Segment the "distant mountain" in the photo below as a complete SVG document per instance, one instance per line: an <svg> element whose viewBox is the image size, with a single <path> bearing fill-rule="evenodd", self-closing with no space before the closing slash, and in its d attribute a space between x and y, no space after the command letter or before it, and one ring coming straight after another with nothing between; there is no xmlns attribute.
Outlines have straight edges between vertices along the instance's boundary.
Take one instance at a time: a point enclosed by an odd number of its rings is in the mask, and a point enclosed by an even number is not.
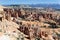
<svg viewBox="0 0 60 40"><path fill-rule="evenodd" d="M13 4L11 5L2 5L6 7L13 7L14 8L19 7L17 8L22 7L31 7L29 5L25 4L19 4L21 5L14 4L16 5Z"/></svg>
<svg viewBox="0 0 60 40"><path fill-rule="evenodd" d="M22 4L18 5L2 5L8 7L10 6L11 7L38 7L49 8L60 9L60 4Z"/></svg>
<svg viewBox="0 0 60 40"><path fill-rule="evenodd" d="M40 7L47 8L51 8L60 9L60 4L37 4L33 5L29 5L32 7Z"/></svg>

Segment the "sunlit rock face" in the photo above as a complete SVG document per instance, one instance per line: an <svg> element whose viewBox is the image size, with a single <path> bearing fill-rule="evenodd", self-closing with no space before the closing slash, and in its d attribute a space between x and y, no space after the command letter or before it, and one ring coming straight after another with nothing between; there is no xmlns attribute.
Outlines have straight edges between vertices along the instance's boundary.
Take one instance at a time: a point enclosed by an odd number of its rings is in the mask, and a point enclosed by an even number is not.
<svg viewBox="0 0 60 40"><path fill-rule="evenodd" d="M0 6L0 11L3 11L3 6Z"/></svg>
<svg viewBox="0 0 60 40"><path fill-rule="evenodd" d="M1 37L0 35L0 40L18 40L16 38L8 35L4 35L4 33Z"/></svg>
<svg viewBox="0 0 60 40"><path fill-rule="evenodd" d="M1 37L0 35L0 40L11 40L11 38L7 35L2 35Z"/></svg>
<svg viewBox="0 0 60 40"><path fill-rule="evenodd" d="M18 24L15 23L11 21L9 23L9 21L5 19L6 20L0 21L0 40L16 40L15 36L16 37L18 37L18 32L17 28L19 27ZM12 24L11 25L11 23L12 23Z"/></svg>
<svg viewBox="0 0 60 40"><path fill-rule="evenodd" d="M2 7L1 9L0 7L0 11L3 11Z"/></svg>

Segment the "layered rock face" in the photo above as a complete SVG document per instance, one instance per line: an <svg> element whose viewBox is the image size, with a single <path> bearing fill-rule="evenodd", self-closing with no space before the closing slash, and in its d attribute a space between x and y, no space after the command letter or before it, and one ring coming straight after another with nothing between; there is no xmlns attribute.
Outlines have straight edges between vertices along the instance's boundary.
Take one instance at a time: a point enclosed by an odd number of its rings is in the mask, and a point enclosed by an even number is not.
<svg viewBox="0 0 60 40"><path fill-rule="evenodd" d="M49 9L47 9L48 10L44 9L42 10L42 9L33 9L33 8L4 8L4 13L2 13L3 16L2 18L3 18L2 24L3 23L2 25L4 24L5 26L4 26L4 29L2 28L3 30L9 30L7 31L8 33L12 34L13 31L15 33L15 32L19 32L19 33L22 32L24 35L27 35L27 37L25 36L25 38L28 38L26 40L28 39L28 40L34 40L37 39L40 40L41 39L41 40L60 40L60 36L59 35L60 35L60 32L59 31L60 31L60 21L59 20L60 20L60 14L57 13L58 13ZM4 21L5 18L7 21ZM16 23L16 24L13 24L13 22ZM19 36L20 34L16 33ZM7 27L5 27L7 25ZM6 23L6 22L8 22ZM17 25L17 24L19 24ZM17 27L17 26L19 26ZM8 28L6 29L6 28ZM10 25L10 26L9 26ZM15 26L14 25L15 25ZM15 29L16 28L16 29ZM11 31L12 30L12 31ZM11 32L10 32L11 31ZM15 36L15 35L14 35ZM17 40L17 39L16 40Z"/></svg>

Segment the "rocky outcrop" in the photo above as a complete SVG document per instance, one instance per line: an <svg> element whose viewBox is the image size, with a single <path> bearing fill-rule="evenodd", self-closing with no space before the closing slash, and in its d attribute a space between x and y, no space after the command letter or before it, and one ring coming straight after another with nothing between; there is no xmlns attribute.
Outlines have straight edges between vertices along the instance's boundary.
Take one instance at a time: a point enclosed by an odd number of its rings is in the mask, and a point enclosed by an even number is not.
<svg viewBox="0 0 60 40"><path fill-rule="evenodd" d="M38 9L23 9L23 8L20 8L20 9L15 9L13 8L13 9L9 9L9 8L4 9L4 12L6 12L5 15L3 18L7 19L8 21L10 21L11 23L13 23L11 22L11 18L14 18L12 19L13 22L17 23L19 25L19 28L17 28L19 30L19 32L23 32L25 35L28 35L28 39L32 40L32 39L38 38L38 39L40 38L40 39L45 39L45 40L55 40L55 39L58 40L58 36L56 36L57 34L59 34L59 31L60 31L58 26L60 26L60 21L59 20L60 20L60 14L58 14L55 11L45 10L45 11L44 10L38 10ZM17 30L13 28L12 29L10 29L10 27L9 27L9 30L11 30L14 29L15 31L14 32ZM55 28L53 29L53 28ZM56 29L56 28L58 28ZM5 17L6 17L6 18ZM9 22L8 23L9 23ZM57 30L57 31L56 31ZM58 31L59 30L59 31ZM55 35L55 36L54 36Z"/></svg>

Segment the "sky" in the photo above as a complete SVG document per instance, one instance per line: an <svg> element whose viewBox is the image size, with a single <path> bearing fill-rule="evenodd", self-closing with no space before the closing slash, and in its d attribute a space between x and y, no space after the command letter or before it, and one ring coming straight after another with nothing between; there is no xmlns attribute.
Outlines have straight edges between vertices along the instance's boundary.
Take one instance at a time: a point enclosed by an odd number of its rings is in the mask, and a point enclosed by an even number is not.
<svg viewBox="0 0 60 40"><path fill-rule="evenodd" d="M60 4L60 0L0 0L0 5L5 5L16 4L42 4L40 3L45 4Z"/></svg>

